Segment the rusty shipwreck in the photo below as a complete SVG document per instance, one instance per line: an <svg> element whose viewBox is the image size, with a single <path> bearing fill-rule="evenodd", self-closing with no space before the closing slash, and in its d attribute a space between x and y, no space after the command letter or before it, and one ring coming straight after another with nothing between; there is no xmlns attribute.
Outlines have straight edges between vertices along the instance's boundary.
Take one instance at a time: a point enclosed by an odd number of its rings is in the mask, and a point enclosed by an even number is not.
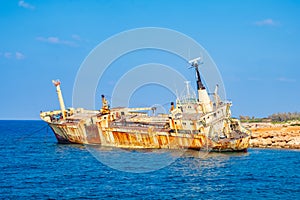
<svg viewBox="0 0 300 200"><path fill-rule="evenodd" d="M193 95L189 92L185 95L176 99L176 103L171 103L170 113L166 114L161 114L154 116L149 115L146 111L156 109L151 107L141 108L109 108L107 101L102 94L102 108L99 110L86 110L82 108L72 108L66 109L64 104L59 81L53 81L56 89L61 109L56 111L40 112L41 119L48 123L57 138L58 143L97 144L110 147L127 148L139 149L144 148L182 149L188 149L218 151L244 151L249 147L250 131L241 126L240 121L231 117L231 102L222 101L218 95L217 86L212 98L211 98L202 82L198 66L199 57L189 62L191 66L195 69L197 88L197 94ZM187 83L187 91L189 91L189 86Z"/></svg>

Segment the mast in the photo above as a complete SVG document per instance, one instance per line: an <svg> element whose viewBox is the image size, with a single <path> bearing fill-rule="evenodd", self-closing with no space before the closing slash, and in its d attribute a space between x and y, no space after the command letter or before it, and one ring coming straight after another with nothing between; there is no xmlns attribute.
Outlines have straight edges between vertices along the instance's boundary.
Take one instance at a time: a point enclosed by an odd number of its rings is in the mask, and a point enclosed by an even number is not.
<svg viewBox="0 0 300 200"><path fill-rule="evenodd" d="M61 82L58 80L52 80L53 83L56 88L56 90L60 106L63 118L64 120L66 116L64 115L66 115L65 112L65 106L62 94L60 87Z"/></svg>
<svg viewBox="0 0 300 200"><path fill-rule="evenodd" d="M210 112L213 110L212 103L208 95L208 93L203 83L202 82L199 70L199 60L201 60L201 57L199 57L189 61L190 65L195 68L196 75L197 81L196 79L198 95L198 100L200 104L203 104L203 112L205 113Z"/></svg>
<svg viewBox="0 0 300 200"><path fill-rule="evenodd" d="M195 63L194 61L191 65L195 68L197 80L196 83L197 81L197 90L204 89L205 89L205 87L202 82L200 75L199 69L198 67L199 65L197 61Z"/></svg>

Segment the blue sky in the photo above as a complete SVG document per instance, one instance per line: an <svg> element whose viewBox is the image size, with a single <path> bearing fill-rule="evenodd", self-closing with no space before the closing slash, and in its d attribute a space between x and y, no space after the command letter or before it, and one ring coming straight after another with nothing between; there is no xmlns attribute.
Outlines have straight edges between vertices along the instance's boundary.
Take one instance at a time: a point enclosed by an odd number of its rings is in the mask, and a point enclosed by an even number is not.
<svg viewBox="0 0 300 200"><path fill-rule="evenodd" d="M59 108L54 87L50 80L59 78L62 82L63 95L67 106L72 106L72 90L77 71L85 58L94 47L106 39L120 32L135 28L146 27L160 27L172 29L183 33L193 38L205 48L218 66L226 88L227 98L233 101L232 111L234 116L245 115L264 117L276 112L289 112L300 111L300 36L300 1L216 1L175 1L109 1L83 0L73 1L1 0L0 5L0 25L1 29L0 46L0 76L2 83L0 87L1 100L0 109L0 119L39 119L39 110L50 110ZM155 98L151 101L142 98L142 92L138 91L134 96L138 100L132 106L153 105ZM157 100L161 105L174 96L163 94L162 89L155 88L161 94ZM110 83L103 83L100 87L106 94L110 92ZM147 85L144 92L150 92L155 90ZM112 70L107 78L119 72ZM138 59L139 53L134 57L128 56L132 59ZM150 62L149 56L145 61ZM155 51L149 54L154 55ZM160 59L158 55L156 61Z"/></svg>

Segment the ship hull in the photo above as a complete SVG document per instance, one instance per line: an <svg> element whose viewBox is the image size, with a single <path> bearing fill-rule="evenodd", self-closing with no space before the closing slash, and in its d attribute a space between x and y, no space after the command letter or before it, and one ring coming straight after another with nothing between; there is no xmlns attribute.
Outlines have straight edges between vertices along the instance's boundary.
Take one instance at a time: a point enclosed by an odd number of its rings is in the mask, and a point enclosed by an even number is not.
<svg viewBox="0 0 300 200"><path fill-rule="evenodd" d="M125 127L121 128L117 127L107 128L101 128L101 124L93 124L88 126L84 123L80 123L76 125L58 124L49 123L49 125L52 129L58 142L62 144L100 144L107 147L127 148L138 149L182 149L205 150L221 152L240 151L244 151L248 148L250 137L226 139L214 141L204 135L198 134L193 134L170 132L170 129L162 129L154 130L150 128L136 128L132 129Z"/></svg>

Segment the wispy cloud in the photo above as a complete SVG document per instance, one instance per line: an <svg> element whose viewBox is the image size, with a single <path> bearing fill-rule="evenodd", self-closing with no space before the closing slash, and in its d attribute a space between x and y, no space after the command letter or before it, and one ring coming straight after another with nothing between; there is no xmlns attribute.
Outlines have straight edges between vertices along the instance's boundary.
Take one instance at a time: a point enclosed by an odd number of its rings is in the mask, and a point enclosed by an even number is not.
<svg viewBox="0 0 300 200"><path fill-rule="evenodd" d="M8 59L12 58L12 53L10 52L5 52L4 55L4 57Z"/></svg>
<svg viewBox="0 0 300 200"><path fill-rule="evenodd" d="M261 81L263 79L256 77L248 77L247 80L250 81Z"/></svg>
<svg viewBox="0 0 300 200"><path fill-rule="evenodd" d="M25 57L22 53L18 52L15 53L15 57L17 60L21 60L25 58Z"/></svg>
<svg viewBox="0 0 300 200"><path fill-rule="evenodd" d="M18 5L20 7L22 7L28 9L32 9L32 10L36 8L32 5L22 0L19 0Z"/></svg>
<svg viewBox="0 0 300 200"><path fill-rule="evenodd" d="M62 40L57 37L52 37L54 36L48 37L42 37L40 36L35 39L42 42L44 42L52 44L60 44L69 46L74 47L78 46L74 41L66 40Z"/></svg>
<svg viewBox="0 0 300 200"><path fill-rule="evenodd" d="M280 77L276 79L277 81L284 82L291 82L289 83L293 82L296 82L296 79L286 78L288 77Z"/></svg>
<svg viewBox="0 0 300 200"><path fill-rule="evenodd" d="M13 52L3 52L5 53L0 53L0 57L2 57L2 56L7 59L15 59L20 60L25 59L25 55L23 53L19 52L11 53Z"/></svg>
<svg viewBox="0 0 300 200"><path fill-rule="evenodd" d="M268 19L260 20L261 21L256 21L254 24L257 26L278 26L279 24L279 22L272 20L274 19L269 18Z"/></svg>
<svg viewBox="0 0 300 200"><path fill-rule="evenodd" d="M77 34L72 34L71 37L74 41L82 43L88 43L89 41L87 39L83 38Z"/></svg>
<svg viewBox="0 0 300 200"><path fill-rule="evenodd" d="M72 39L79 41L81 41L82 40L80 36L76 34L74 34L70 37L72 37Z"/></svg>

